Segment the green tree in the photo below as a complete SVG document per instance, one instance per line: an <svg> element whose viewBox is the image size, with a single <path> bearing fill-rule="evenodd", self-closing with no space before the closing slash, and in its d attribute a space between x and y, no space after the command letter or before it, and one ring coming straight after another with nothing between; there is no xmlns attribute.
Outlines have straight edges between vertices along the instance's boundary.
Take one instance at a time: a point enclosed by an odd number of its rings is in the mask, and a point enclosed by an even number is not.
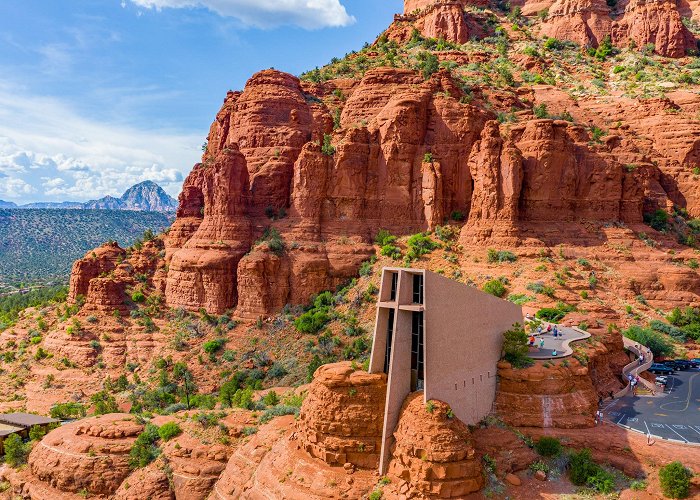
<svg viewBox="0 0 700 500"><path fill-rule="evenodd" d="M659 475L661 488L664 495L669 498L675 498L680 499L688 497L690 490L690 481L692 474L681 462L675 461L661 468Z"/></svg>
<svg viewBox="0 0 700 500"><path fill-rule="evenodd" d="M527 355L529 351L528 342L528 336L522 324L516 322L512 328L504 333L504 342L503 347L504 359L516 367L521 367L526 366L533 361Z"/></svg>
<svg viewBox="0 0 700 500"><path fill-rule="evenodd" d="M105 390L103 390L95 394L91 397L91 401L94 406L94 415L102 415L110 413L118 413L118 407L115 398Z"/></svg>
<svg viewBox="0 0 700 500"><path fill-rule="evenodd" d="M29 452L29 446L25 444L20 436L16 434L11 434L4 442L5 462L12 467L18 467L26 463Z"/></svg>
<svg viewBox="0 0 700 500"><path fill-rule="evenodd" d="M142 432L135 441L129 455L129 464L132 469L145 467L158 457L160 453L160 449L155 445L159 438L158 427L152 424L147 424Z"/></svg>

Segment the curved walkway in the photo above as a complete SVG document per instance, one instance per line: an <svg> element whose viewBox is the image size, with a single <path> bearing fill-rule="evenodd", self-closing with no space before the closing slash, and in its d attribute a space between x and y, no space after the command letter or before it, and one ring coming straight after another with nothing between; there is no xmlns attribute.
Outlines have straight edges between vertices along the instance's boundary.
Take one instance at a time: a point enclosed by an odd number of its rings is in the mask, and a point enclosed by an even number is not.
<svg viewBox="0 0 700 500"><path fill-rule="evenodd" d="M557 359L565 358L573 355L573 349L569 346L573 342L580 341L591 337L591 334L575 327L565 327L560 325L556 325L561 335L554 337L552 333L544 332L540 334L534 333L535 341L535 346L529 349L528 356L536 360ZM543 339L545 345L540 349L540 344ZM544 329L549 325L549 323L542 323ZM553 355L555 349L557 354ZM554 329L555 325L551 324Z"/></svg>
<svg viewBox="0 0 700 500"><path fill-rule="evenodd" d="M631 376L635 378L650 368L653 363L653 354L650 349L628 338L623 337L624 347L636 355L636 359L624 367L622 371L622 376L626 382L626 387L619 392L613 397L616 399L622 398L631 392L632 387L628 377ZM655 384L639 376L639 383L649 390L652 394L656 394L657 390ZM642 355L644 356L644 362L641 366L637 359Z"/></svg>

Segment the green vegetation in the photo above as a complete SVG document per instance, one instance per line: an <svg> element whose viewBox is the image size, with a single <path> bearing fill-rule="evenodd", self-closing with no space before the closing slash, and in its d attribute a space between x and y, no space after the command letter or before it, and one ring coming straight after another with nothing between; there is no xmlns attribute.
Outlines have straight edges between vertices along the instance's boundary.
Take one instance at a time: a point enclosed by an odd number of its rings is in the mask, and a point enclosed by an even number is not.
<svg viewBox="0 0 700 500"><path fill-rule="evenodd" d="M506 294L507 290L505 286L501 280L497 279L493 279L485 283L482 288L485 292L495 296L501 298Z"/></svg>
<svg viewBox="0 0 700 500"><path fill-rule="evenodd" d="M675 350L672 343L664 335L649 328L634 325L624 331L624 336L638 343L647 347L651 350L655 357L665 357L674 355Z"/></svg>
<svg viewBox="0 0 700 500"><path fill-rule="evenodd" d="M132 469L143 468L155 460L160 454L160 450L156 444L160 437L158 427L152 424L147 424L142 432L135 441L129 455L129 464Z"/></svg>
<svg viewBox="0 0 700 500"><path fill-rule="evenodd" d="M566 304L562 302L558 302L556 308L541 308L536 314L536 318L553 323L557 323L561 321L569 312L575 311L575 307L571 305Z"/></svg>
<svg viewBox="0 0 700 500"><path fill-rule="evenodd" d="M441 246L431 239L427 234L420 233L411 236L407 241L408 250L407 257L410 260L415 260L426 254L428 254Z"/></svg>
<svg viewBox="0 0 700 500"><path fill-rule="evenodd" d="M681 499L688 497L690 490L690 480L692 477L692 472L685 467L681 462L675 461L662 467L659 472L660 484L664 495L669 498Z"/></svg>
<svg viewBox="0 0 700 500"><path fill-rule="evenodd" d="M402 256L400 248L395 245L398 237L391 235L388 231L381 229L375 238L375 243L381 247L381 255L390 257L394 260L399 260Z"/></svg>
<svg viewBox="0 0 700 500"><path fill-rule="evenodd" d="M534 448L536 452L540 455L544 457L555 457L559 455L562 451L562 446L560 441L556 438L551 437L543 436L536 442Z"/></svg>
<svg viewBox="0 0 700 500"><path fill-rule="evenodd" d="M569 475L573 484L579 486L586 486L602 494L608 494L615 491L615 479L612 474L593 461L590 450L586 449L570 454L570 464Z"/></svg>
<svg viewBox="0 0 700 500"><path fill-rule="evenodd" d="M529 353L528 340L528 336L522 325L518 323L509 330L504 333L504 339L503 350L504 354L503 358L517 368L523 368L531 365L534 361L526 355Z"/></svg>
<svg viewBox="0 0 700 500"><path fill-rule="evenodd" d="M517 256L509 251L498 251L494 249L488 249L487 259L489 263L501 263L508 262L512 263L517 261Z"/></svg>
<svg viewBox="0 0 700 500"><path fill-rule="evenodd" d="M164 441L168 441L173 438L176 437L182 433L182 430L178 424L174 422L167 422L161 426L158 430L158 434L160 438Z"/></svg>
<svg viewBox="0 0 700 500"><path fill-rule="evenodd" d="M63 420L76 419L85 417L87 412L85 406L79 403L73 402L69 402L67 403L60 403L53 406L50 410L50 416L53 418Z"/></svg>
<svg viewBox="0 0 700 500"><path fill-rule="evenodd" d="M118 412L118 407L115 398L105 390L103 390L95 394L91 397L91 401L94 406L94 415L100 415Z"/></svg>
<svg viewBox="0 0 700 500"><path fill-rule="evenodd" d="M24 443L21 437L17 434L12 434L4 440L5 461L8 465L15 468L26 464L30 449L30 445Z"/></svg>
<svg viewBox="0 0 700 500"><path fill-rule="evenodd" d="M330 292L324 292L316 297L311 308L297 318L294 322L296 329L302 333L315 334L321 331L331 319L330 310L334 303L334 298Z"/></svg>
<svg viewBox="0 0 700 500"><path fill-rule="evenodd" d="M678 308L673 309L667 318L668 322L677 328L673 329L659 326L660 321L650 325L653 329L666 333L678 341L683 342L688 338L695 340L700 340L700 309L688 307L682 310Z"/></svg>
<svg viewBox="0 0 700 500"><path fill-rule="evenodd" d="M331 156L335 154L336 150L332 143L332 136L328 134L324 134L323 144L322 145L321 150L324 155Z"/></svg>
<svg viewBox="0 0 700 500"><path fill-rule="evenodd" d="M553 298L555 294L555 290L551 286L547 286L540 282L536 282L527 284L527 290Z"/></svg>
<svg viewBox="0 0 700 500"><path fill-rule="evenodd" d="M0 231L3 243L0 248L0 285L16 282L45 282L66 279L75 260L84 256L87 251L111 239L119 242L124 246L129 246L149 228L159 232L168 227L171 221L167 215L156 212L139 212L112 210L7 209L0 209Z"/></svg>
<svg viewBox="0 0 700 500"><path fill-rule="evenodd" d="M20 312L25 309L30 307L41 308L51 304L60 303L65 302L68 291L67 287L62 285L43 288L35 289L25 293L15 293L5 296L0 296L0 331L12 326L18 318ZM46 328L41 328L41 324L39 324L40 329L44 330ZM43 318L38 321L43 322Z"/></svg>
<svg viewBox="0 0 700 500"><path fill-rule="evenodd" d="M659 209L652 213L644 213L644 222L651 227L656 230L662 232L667 231L669 222L669 217L668 213L663 210Z"/></svg>

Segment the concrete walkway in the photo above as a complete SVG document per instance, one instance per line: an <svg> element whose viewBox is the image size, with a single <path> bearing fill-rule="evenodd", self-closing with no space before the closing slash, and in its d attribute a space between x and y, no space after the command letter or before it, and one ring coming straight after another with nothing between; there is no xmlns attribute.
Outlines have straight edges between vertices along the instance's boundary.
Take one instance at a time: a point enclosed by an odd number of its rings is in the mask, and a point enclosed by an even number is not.
<svg viewBox="0 0 700 500"><path fill-rule="evenodd" d="M538 334L534 333L535 339L535 346L529 349L528 356L536 360L551 359L559 359L568 357L573 354L573 350L570 346L570 343L586 339L591 336L589 333L574 327L565 327L560 325L556 325L559 331L559 335L555 338L552 333L543 332L542 334ZM542 323L543 330L545 330L550 323ZM539 348L541 340L545 340L543 348ZM553 355L555 349L557 354ZM554 328L554 324L550 324Z"/></svg>

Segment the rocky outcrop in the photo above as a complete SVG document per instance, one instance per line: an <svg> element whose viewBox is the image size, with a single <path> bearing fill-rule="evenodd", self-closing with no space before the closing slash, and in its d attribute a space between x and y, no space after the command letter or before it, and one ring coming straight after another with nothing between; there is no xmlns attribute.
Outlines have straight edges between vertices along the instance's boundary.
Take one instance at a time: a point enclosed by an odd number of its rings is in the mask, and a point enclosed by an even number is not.
<svg viewBox="0 0 700 500"><path fill-rule="evenodd" d="M541 33L546 36L563 40L568 40L583 46L598 46L606 36L610 36L613 22L611 15L611 8L607 5L606 0L558 0L548 9L548 18L542 26Z"/></svg>
<svg viewBox="0 0 700 500"><path fill-rule="evenodd" d="M377 485L377 471L357 470L348 462L347 467L330 466L323 461L312 457L304 451L297 448L295 438L291 431L295 426L294 416L280 417L260 428L258 432L236 450L209 496L209 500L255 500L263 498L293 500L320 500L332 498L344 498L353 499L366 498Z"/></svg>
<svg viewBox="0 0 700 500"><path fill-rule="evenodd" d="M524 369L514 369L508 362L500 362L498 366L499 381L495 405L496 411L506 423L518 427L569 428L590 427L594 426L594 417L597 409L598 395L589 375L588 368L581 365L576 359L570 359L567 364L549 365L540 364Z"/></svg>
<svg viewBox="0 0 700 500"><path fill-rule="evenodd" d="M623 47L633 46L641 48L650 44L654 46L655 52L663 56L677 58L685 56L688 50L697 48L695 38L684 25L676 2L668 0L655 1L639 0L623 0L611 9L604 0L558 0L549 8L549 15L540 32L546 36L574 42L580 45L597 47L607 36L614 46Z"/></svg>
<svg viewBox="0 0 700 500"><path fill-rule="evenodd" d="M93 495L111 495L118 489L122 482L130 474L129 459L129 452L138 434L143 430L143 426L137 423L133 415L121 414L112 414L82 420L62 426L52 431L39 443L34 447L29 457L29 467L31 471L31 480L24 485L24 492L32 498L47 498L32 495L33 488L39 491L50 488L63 492L75 493L84 490Z"/></svg>
<svg viewBox="0 0 700 500"><path fill-rule="evenodd" d="M302 408L297 428L299 446L310 455L320 459L330 465L340 466L349 463L359 467L371 469L378 467L381 444L386 386L386 374L369 374L363 371L354 369L349 362L333 364L321 366L314 375L314 380Z"/></svg>
<svg viewBox="0 0 700 500"><path fill-rule="evenodd" d="M173 500L176 498L170 487L168 476L166 472L166 465L162 460L158 460L145 468L136 470L121 485L114 495L114 500L141 500L145 498L151 500Z"/></svg>
<svg viewBox="0 0 700 500"><path fill-rule="evenodd" d="M481 458L477 456L469 428L452 414L448 404L438 401L431 401L424 405L422 393L414 393L407 398L401 410L401 414L394 435L395 441L388 473L392 481L392 486L404 498L460 498L480 490L484 483Z"/></svg>
<svg viewBox="0 0 700 500"><path fill-rule="evenodd" d="M614 44L618 46L628 46L633 43L639 48L652 44L656 53L664 56L677 58L685 56L688 50L697 48L695 38L682 22L682 18L678 10L678 4L671 0L652 1L644 0L629 0L618 3L617 9L623 11L622 18L612 25L612 39Z"/></svg>
<svg viewBox="0 0 700 500"><path fill-rule="evenodd" d="M475 184L468 224L462 230L462 240L465 244L498 234L516 234L523 223L546 223L587 220L641 222L643 193L635 176L640 174L626 171L605 148L593 149L589 146L589 136L587 130L564 121L534 120L510 127L499 127L496 122L488 122L469 157L469 167Z"/></svg>
<svg viewBox="0 0 700 500"><path fill-rule="evenodd" d="M77 302L79 296L85 297L88 293L91 280L108 274L114 271L119 264L126 256L126 252L115 242L111 242L103 245L87 253L83 258L76 261L73 265L71 275L68 299L69 303L73 303Z"/></svg>

